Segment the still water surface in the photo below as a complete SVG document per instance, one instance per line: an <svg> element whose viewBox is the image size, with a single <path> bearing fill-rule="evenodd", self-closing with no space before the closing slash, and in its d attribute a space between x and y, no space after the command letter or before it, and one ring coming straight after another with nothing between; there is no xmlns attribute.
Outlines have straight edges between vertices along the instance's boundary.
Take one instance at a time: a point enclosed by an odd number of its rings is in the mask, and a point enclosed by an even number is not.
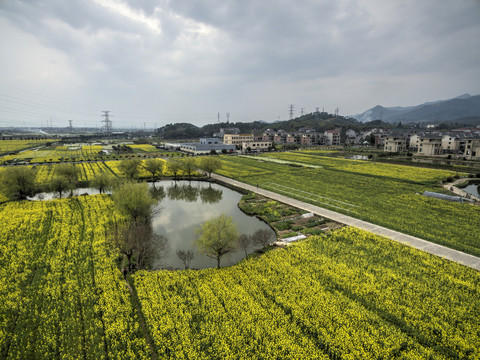
<svg viewBox="0 0 480 360"><path fill-rule="evenodd" d="M478 184L471 184L461 189L468 193L469 193L477 197L479 197L479 193L480 185Z"/></svg>
<svg viewBox="0 0 480 360"><path fill-rule="evenodd" d="M272 234L272 240L275 234L273 230L264 222L254 217L247 215L240 210L237 205L241 198L241 194L220 185L196 181L177 181L166 180L148 184L158 202L155 208L155 215L152 220L153 231L167 238L167 246L155 263L153 268L168 268L183 269L185 264L177 257L176 250L193 250L195 255L190 264L190 268L198 269L216 266L216 260L198 253L193 244L196 237L196 231L202 223L212 218L225 214L232 217L238 228L239 233L250 235L260 229L268 229ZM245 255L242 249L225 255L221 258L221 267L232 265L243 259ZM53 193L41 193L30 199L35 200L49 200L59 196ZM75 190L74 195L89 194L98 194L98 190L90 188L80 188ZM252 246L248 249L248 253L255 251L258 247Z"/></svg>
<svg viewBox="0 0 480 360"><path fill-rule="evenodd" d="M155 233L166 236L168 240L168 247L163 257L156 263L156 267L183 268L183 264L176 254L177 250L194 250L195 256L190 265L191 268L204 268L216 266L216 260L198 253L193 244L196 235L196 231L202 223L212 218L225 214L232 217L238 228L239 233L251 235L258 229L269 229L274 236L273 230L265 223L254 217L248 216L239 209L237 205L243 195L237 192L216 184L202 182L174 181L162 181L155 183L156 187L162 186L165 190L166 197L158 203L158 214L153 218L152 225ZM244 258L245 254L240 250L223 256L221 262L222 267L234 264ZM259 247L251 247L248 252L251 253Z"/></svg>

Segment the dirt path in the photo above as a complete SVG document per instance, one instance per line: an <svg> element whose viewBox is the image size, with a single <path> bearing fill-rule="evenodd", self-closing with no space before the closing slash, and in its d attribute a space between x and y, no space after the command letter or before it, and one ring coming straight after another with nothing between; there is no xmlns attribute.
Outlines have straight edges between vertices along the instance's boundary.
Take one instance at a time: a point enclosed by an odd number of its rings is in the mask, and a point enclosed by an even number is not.
<svg viewBox="0 0 480 360"><path fill-rule="evenodd" d="M410 246L429 253L461 264L475 269L480 271L480 258L469 254L440 245L412 236L361 220L307 203L282 195L260 188L225 177L216 174L212 174L212 178L218 181L238 187L298 208L349 226L356 227Z"/></svg>

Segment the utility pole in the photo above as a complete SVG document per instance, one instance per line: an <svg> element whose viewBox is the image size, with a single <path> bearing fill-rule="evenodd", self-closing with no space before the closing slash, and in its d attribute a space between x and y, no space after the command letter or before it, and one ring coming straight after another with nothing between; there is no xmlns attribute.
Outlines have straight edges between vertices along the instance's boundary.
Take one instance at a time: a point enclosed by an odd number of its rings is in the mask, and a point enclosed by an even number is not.
<svg viewBox="0 0 480 360"><path fill-rule="evenodd" d="M289 117L291 121L293 119L294 109L294 104L291 104L289 107Z"/></svg>
<svg viewBox="0 0 480 360"><path fill-rule="evenodd" d="M107 133L111 133L112 129L112 122L109 118L110 115L109 114L110 111L101 111L105 114L102 114L102 117L106 118L100 122L102 122L106 124L103 126L103 130Z"/></svg>
<svg viewBox="0 0 480 360"><path fill-rule="evenodd" d="M72 133L73 133L73 129L72 122L74 120L68 120L69 122L69 132Z"/></svg>
<svg viewBox="0 0 480 360"><path fill-rule="evenodd" d="M339 110L338 106L337 108L336 106L335 112L335 116L338 116Z"/></svg>
<svg viewBox="0 0 480 360"><path fill-rule="evenodd" d="M305 115L304 114L304 109L306 108L301 108L301 116Z"/></svg>

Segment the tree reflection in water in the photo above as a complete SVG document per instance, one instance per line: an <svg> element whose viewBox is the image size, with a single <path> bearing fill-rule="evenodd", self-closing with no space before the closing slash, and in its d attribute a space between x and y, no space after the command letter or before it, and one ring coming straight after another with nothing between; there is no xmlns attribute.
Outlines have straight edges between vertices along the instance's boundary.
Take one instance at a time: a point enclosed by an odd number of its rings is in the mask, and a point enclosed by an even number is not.
<svg viewBox="0 0 480 360"><path fill-rule="evenodd" d="M219 189L215 189L211 187L211 183L209 187L200 189L200 197L202 201L202 203L206 203L211 204L217 203L222 199L223 191Z"/></svg>
<svg viewBox="0 0 480 360"><path fill-rule="evenodd" d="M166 196L167 195L163 186L155 187L157 186L154 186L150 187L150 193L153 199L154 199L159 202L163 200Z"/></svg>
<svg viewBox="0 0 480 360"><path fill-rule="evenodd" d="M196 202L200 196L202 203L206 203L211 204L218 203L222 198L223 192L219 189L215 189L211 186L203 188L199 186L193 186L190 184L180 184L174 183L173 185L167 188L167 195L169 199L174 200L183 200L189 202Z"/></svg>

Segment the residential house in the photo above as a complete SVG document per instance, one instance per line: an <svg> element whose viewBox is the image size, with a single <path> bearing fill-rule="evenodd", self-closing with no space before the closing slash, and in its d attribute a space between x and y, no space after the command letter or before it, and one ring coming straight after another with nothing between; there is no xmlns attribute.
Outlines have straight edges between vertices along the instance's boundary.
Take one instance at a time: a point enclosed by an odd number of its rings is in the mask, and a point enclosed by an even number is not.
<svg viewBox="0 0 480 360"><path fill-rule="evenodd" d="M384 141L384 151L387 152L406 152L407 150L407 145L408 141L407 140L407 136L387 136Z"/></svg>
<svg viewBox="0 0 480 360"><path fill-rule="evenodd" d="M430 135L426 136L421 136L419 139L419 145L418 152L416 153L423 155L438 155L442 153L442 139L440 136L436 135Z"/></svg>
<svg viewBox="0 0 480 360"><path fill-rule="evenodd" d="M327 130L323 133L326 137L326 145L340 145L340 139L341 129L339 128L331 130Z"/></svg>
<svg viewBox="0 0 480 360"><path fill-rule="evenodd" d="M464 152L464 157L468 160L480 160L480 138L471 138L466 140L466 144Z"/></svg>

